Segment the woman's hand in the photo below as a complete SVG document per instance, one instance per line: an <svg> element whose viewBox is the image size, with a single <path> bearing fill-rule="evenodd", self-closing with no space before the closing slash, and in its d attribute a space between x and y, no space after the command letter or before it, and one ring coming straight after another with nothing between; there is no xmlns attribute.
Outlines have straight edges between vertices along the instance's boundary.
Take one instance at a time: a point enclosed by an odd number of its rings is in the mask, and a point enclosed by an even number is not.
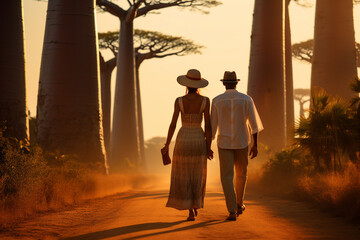
<svg viewBox="0 0 360 240"><path fill-rule="evenodd" d="M169 146L170 145L166 144L165 145L161 150L161 151L163 154L169 151Z"/></svg>
<svg viewBox="0 0 360 240"><path fill-rule="evenodd" d="M212 160L213 158L213 151L210 149L208 149L207 152L207 159Z"/></svg>

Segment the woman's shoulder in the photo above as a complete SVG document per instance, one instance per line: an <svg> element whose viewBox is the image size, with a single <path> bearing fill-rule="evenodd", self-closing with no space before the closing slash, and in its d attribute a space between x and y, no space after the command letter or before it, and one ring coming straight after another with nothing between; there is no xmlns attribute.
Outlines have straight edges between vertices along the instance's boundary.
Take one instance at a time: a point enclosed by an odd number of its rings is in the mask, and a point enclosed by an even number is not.
<svg viewBox="0 0 360 240"><path fill-rule="evenodd" d="M205 100L206 102L210 102L210 101L209 97L200 95L204 101Z"/></svg>

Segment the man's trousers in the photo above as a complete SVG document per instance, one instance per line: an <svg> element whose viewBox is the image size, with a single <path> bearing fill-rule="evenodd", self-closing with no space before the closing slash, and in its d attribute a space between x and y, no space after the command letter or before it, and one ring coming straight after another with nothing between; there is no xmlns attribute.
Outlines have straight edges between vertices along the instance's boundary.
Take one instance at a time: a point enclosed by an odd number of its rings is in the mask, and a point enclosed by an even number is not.
<svg viewBox="0 0 360 240"><path fill-rule="evenodd" d="M219 152L220 168L220 173L222 185L226 201L227 208L230 213L236 213L237 209L237 205L242 207L243 203L244 197L247 179L248 152L248 147L241 149L226 149L218 148ZM234 168L235 166L236 177L235 186L235 190L233 181L234 177Z"/></svg>

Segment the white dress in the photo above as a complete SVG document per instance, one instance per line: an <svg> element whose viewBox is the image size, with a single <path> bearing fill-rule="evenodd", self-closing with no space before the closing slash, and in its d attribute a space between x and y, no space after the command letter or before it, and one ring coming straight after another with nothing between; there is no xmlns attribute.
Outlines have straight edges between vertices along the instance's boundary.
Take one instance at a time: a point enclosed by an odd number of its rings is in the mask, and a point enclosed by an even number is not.
<svg viewBox="0 0 360 240"><path fill-rule="evenodd" d="M181 114L182 126L180 129L176 138L172 164L171 181L169 197L166 206L175 208L181 210L203 208L206 183L207 167L206 144L204 131L201 126L206 102L205 96L203 99L199 113L184 113L183 101L182 97L178 98Z"/></svg>

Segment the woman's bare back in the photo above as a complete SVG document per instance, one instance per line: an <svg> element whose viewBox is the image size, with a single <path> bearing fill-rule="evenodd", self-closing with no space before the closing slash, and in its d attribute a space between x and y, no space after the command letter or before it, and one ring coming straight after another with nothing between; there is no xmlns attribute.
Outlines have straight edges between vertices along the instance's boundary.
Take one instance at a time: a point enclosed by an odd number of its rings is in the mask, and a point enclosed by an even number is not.
<svg viewBox="0 0 360 240"><path fill-rule="evenodd" d="M194 93L190 93L182 97L183 99L184 114L185 113L189 114L194 113L199 113L204 97L198 94Z"/></svg>

